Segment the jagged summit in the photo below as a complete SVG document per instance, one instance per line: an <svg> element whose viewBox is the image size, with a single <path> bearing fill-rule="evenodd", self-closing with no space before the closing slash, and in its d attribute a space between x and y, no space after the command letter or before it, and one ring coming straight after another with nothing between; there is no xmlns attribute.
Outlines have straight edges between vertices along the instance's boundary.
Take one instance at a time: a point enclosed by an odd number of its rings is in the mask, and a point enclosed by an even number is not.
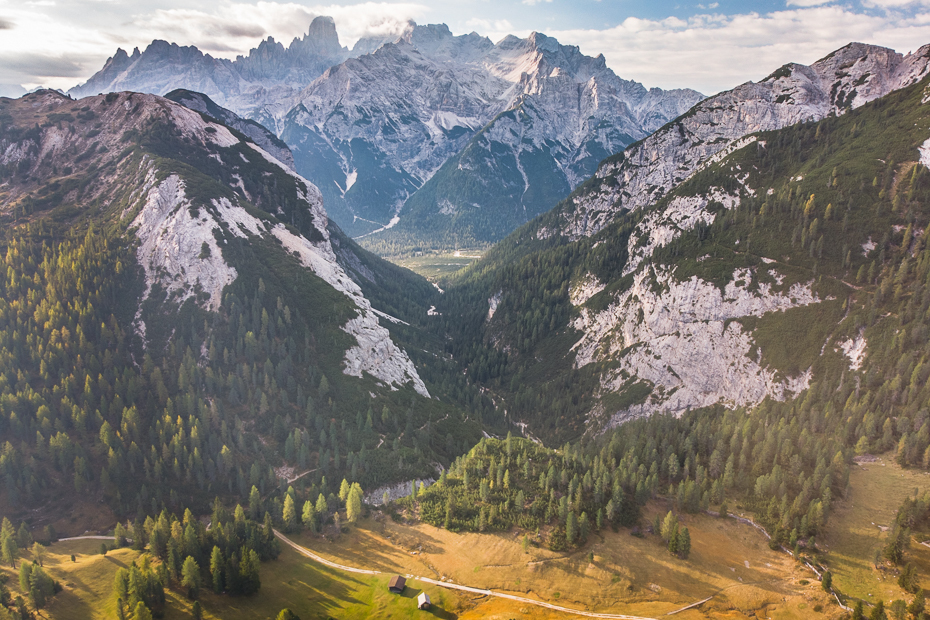
<svg viewBox="0 0 930 620"><path fill-rule="evenodd" d="M485 133L491 141L471 148L475 156L503 140L510 160L502 169L481 171L481 178L496 188L484 195L466 198L453 188L428 192L436 228L443 235L458 223L447 215L479 209L483 219L506 211L489 230L466 230L468 242L488 243L552 206L595 169L596 162L642 138L701 99L701 94L688 90L664 91L619 78L607 66L603 56L591 57L536 31L526 38L506 37L496 44L475 32L457 36L444 24L418 25L411 21L401 33L360 39L351 52L340 44L333 20L321 17L314 20L307 34L286 46L270 37L236 61L218 60L197 50L157 41L133 57L119 51L96 76L70 93L77 96L109 91L132 90L165 94L178 88L202 93L220 105L266 126L291 146L297 170L321 188L333 217L350 235L359 236L392 226L416 210L405 203L476 136ZM514 120L519 126L503 129Z"/></svg>

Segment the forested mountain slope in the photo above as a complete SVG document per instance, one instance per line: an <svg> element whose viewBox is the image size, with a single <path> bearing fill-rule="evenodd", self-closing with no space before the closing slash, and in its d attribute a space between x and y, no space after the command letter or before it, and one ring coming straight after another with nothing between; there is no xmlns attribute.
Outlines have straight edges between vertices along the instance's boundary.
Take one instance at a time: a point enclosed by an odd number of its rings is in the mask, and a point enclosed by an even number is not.
<svg viewBox="0 0 930 620"><path fill-rule="evenodd" d="M878 386L897 377L899 396L908 380L919 391L923 385L913 372L924 355L926 251L922 232L928 220L930 109L925 79L837 117L749 136L742 146L717 159L654 203L620 214L599 232L573 241L566 236L538 237L542 219L522 228L448 286L439 308L453 355L468 362L470 375L501 397L512 420L527 422L531 431L551 440L561 440L647 414L666 411L677 414L717 404L750 408L761 402L833 397L812 387L849 390L856 385Z"/></svg>
<svg viewBox="0 0 930 620"><path fill-rule="evenodd" d="M6 227L2 243L6 268L0 298L0 370L1 502L13 509L77 493L93 499L107 499L119 514L151 514L163 507L197 506L219 493L247 497L252 484L266 492L296 471L314 470L306 484L347 476L368 486L434 471L431 464L459 454L477 439L480 426L446 401L452 392L459 401L473 398L475 411L486 409L480 396L470 393L452 366L433 362L427 386L402 342L413 342L421 359L433 344L404 325L425 316L434 289L421 279L362 251L330 224L316 188L238 131L167 99L147 94L115 93L75 101L49 90L16 100L0 99L0 207Z"/></svg>

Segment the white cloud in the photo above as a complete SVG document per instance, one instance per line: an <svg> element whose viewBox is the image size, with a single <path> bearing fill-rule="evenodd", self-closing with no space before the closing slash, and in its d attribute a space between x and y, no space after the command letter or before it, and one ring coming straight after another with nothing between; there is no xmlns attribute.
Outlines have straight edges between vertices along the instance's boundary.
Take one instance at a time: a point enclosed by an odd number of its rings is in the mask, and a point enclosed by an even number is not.
<svg viewBox="0 0 930 620"><path fill-rule="evenodd" d="M542 30L566 44L578 45L585 54L604 54L609 65L622 77L665 88L690 87L709 94L751 79L760 79L784 63L793 61L808 64L853 40L884 45L906 52L930 41L930 9L922 8L929 0L861 0L873 8L866 12L848 5L808 6L821 0L785 0L794 6L770 13L720 14L714 3L706 4L708 13L685 19L674 17L656 20L629 18L612 28L561 30L545 29L536 17L519 20L509 13L510 22L486 0L471 0L482 7L481 18L466 17L459 23L496 41L508 33L523 37L533 29ZM130 52L135 45L143 49L154 37L197 47L216 56L229 57L246 53L268 35L285 44L306 33L310 22L318 15L332 15L342 44L351 47L361 36L400 34L410 18L420 23L450 18L438 0L374 1L342 6L339 0L322 0L328 4L238 0L221 0L205 9L202 4L177 0L158 0L160 9L143 10L137 2L91 0L0 0L0 83L68 88L92 75L119 46Z"/></svg>
<svg viewBox="0 0 930 620"><path fill-rule="evenodd" d="M154 38L163 38L173 42L196 45L204 51L218 52L221 57L243 52L243 42L257 43L266 36L273 36L287 46L293 38L303 36L315 17L325 15L333 17L341 43L350 47L361 37L372 35L382 36L402 33L409 20L421 18L430 10L424 5L409 3L368 2L349 6L331 5L306 6L293 3L259 2L255 4L231 4L210 12L190 9L166 9L136 16L133 21L135 26Z"/></svg>
<svg viewBox="0 0 930 620"><path fill-rule="evenodd" d="M778 11L766 14L751 13L739 15L699 15L686 20L671 18L660 20L627 19L616 27L602 30L568 30L547 32L563 43L578 45L584 53L591 55L603 53L609 66L620 76L663 88L691 87L710 95L749 80L758 80L787 62L811 63L849 42L856 41L888 46L904 53L930 42L929 14L920 13L906 17L891 14L861 14L844 7L827 6Z"/></svg>
<svg viewBox="0 0 930 620"><path fill-rule="evenodd" d="M787 0L786 3L787 6L796 6L804 8L818 6L825 4L833 0Z"/></svg>
<svg viewBox="0 0 930 620"><path fill-rule="evenodd" d="M522 0L523 5L533 6L538 4L542 2L550 3L553 1L551 0Z"/></svg>
<svg viewBox="0 0 930 620"><path fill-rule="evenodd" d="M287 45L295 37L304 35L315 16L326 15L334 17L341 44L351 47L360 38L367 35L386 36L401 33L409 20L424 20L431 10L426 5L414 3L365 2L348 6L333 4L308 5L262 1L253 4L225 2L208 11L188 8L165 8L145 13L139 12L139 5L111 0L87 0L83 3L42 0L21 4L7 0L0 1L0 82L20 83L29 89L40 85L66 89L94 74L119 46L131 52L133 47L145 48L153 39L163 39L183 45L194 45L215 56L231 58L245 53L269 35ZM56 74L49 71L49 59L70 58L78 67L58 63L65 69ZM37 62L29 63L22 59L34 57ZM99 19L87 18L95 14Z"/></svg>
<svg viewBox="0 0 930 620"><path fill-rule="evenodd" d="M914 5L921 5L926 6L929 4L928 0L862 0L862 5L868 8L891 9L898 9Z"/></svg>

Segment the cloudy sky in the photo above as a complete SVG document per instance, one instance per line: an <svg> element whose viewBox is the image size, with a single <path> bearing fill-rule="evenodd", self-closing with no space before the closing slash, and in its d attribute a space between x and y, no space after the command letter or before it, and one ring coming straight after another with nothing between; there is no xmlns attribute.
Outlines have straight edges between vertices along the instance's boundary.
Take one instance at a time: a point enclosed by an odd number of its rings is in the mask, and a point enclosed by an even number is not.
<svg viewBox="0 0 930 620"><path fill-rule="evenodd" d="M665 88L690 87L710 95L750 79L760 79L786 62L810 63L852 40L890 46L904 54L930 42L930 0L717 0L703 3L669 0L487 0L315 3L310 2L151 0L0 0L0 94L11 95L42 85L66 89L90 77L117 48L143 47L156 38L198 47L207 54L231 58L246 53L267 35L286 43L305 32L314 17L328 14L335 19L341 42L349 47L364 34L399 32L408 19L421 23L446 23L456 35L475 31L496 40L507 34L524 36L533 31L544 32L591 55L604 54L609 65L622 77Z"/></svg>

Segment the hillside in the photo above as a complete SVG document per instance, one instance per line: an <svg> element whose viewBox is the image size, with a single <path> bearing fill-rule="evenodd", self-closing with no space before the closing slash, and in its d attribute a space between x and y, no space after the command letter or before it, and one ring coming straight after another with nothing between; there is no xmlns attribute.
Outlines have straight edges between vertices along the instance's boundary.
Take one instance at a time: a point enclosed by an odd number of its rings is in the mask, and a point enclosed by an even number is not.
<svg viewBox="0 0 930 620"><path fill-rule="evenodd" d="M512 420L529 423L532 433L557 441L653 412L682 412L711 405L752 406L766 399L789 400L828 376L882 376L891 371L882 360L870 368L873 346L888 346L883 335L893 331L875 305L889 303L889 287L906 285L923 251L927 122L923 81L839 116L747 137L742 147L718 159L654 203L620 215L600 232L574 241L564 235L538 239L538 232L558 211L518 231L450 284L439 308L453 355L468 364L470 375L502 398ZM921 289L916 289L916 315L902 314L902 321L920 320ZM906 303L896 293L894 304Z"/></svg>
<svg viewBox="0 0 930 620"><path fill-rule="evenodd" d="M201 508L216 495L247 498L253 484L266 493L297 473L311 472L300 484L328 493L326 480L349 476L371 488L381 483L434 472L434 463L447 461L477 440L480 428L447 400L452 392L481 412L485 406L447 366L432 364L425 382L406 350L413 316L422 321L435 290L425 281L361 250L330 224L317 189L242 134L212 118L152 94L122 93L72 100L47 90L16 100L0 99L3 252L9 277L2 284L0 435L4 436L0 504L11 518L41 504L52 521L63 503L103 500L119 515L153 515L164 506ZM423 336L413 341L418 359L430 358Z"/></svg>

